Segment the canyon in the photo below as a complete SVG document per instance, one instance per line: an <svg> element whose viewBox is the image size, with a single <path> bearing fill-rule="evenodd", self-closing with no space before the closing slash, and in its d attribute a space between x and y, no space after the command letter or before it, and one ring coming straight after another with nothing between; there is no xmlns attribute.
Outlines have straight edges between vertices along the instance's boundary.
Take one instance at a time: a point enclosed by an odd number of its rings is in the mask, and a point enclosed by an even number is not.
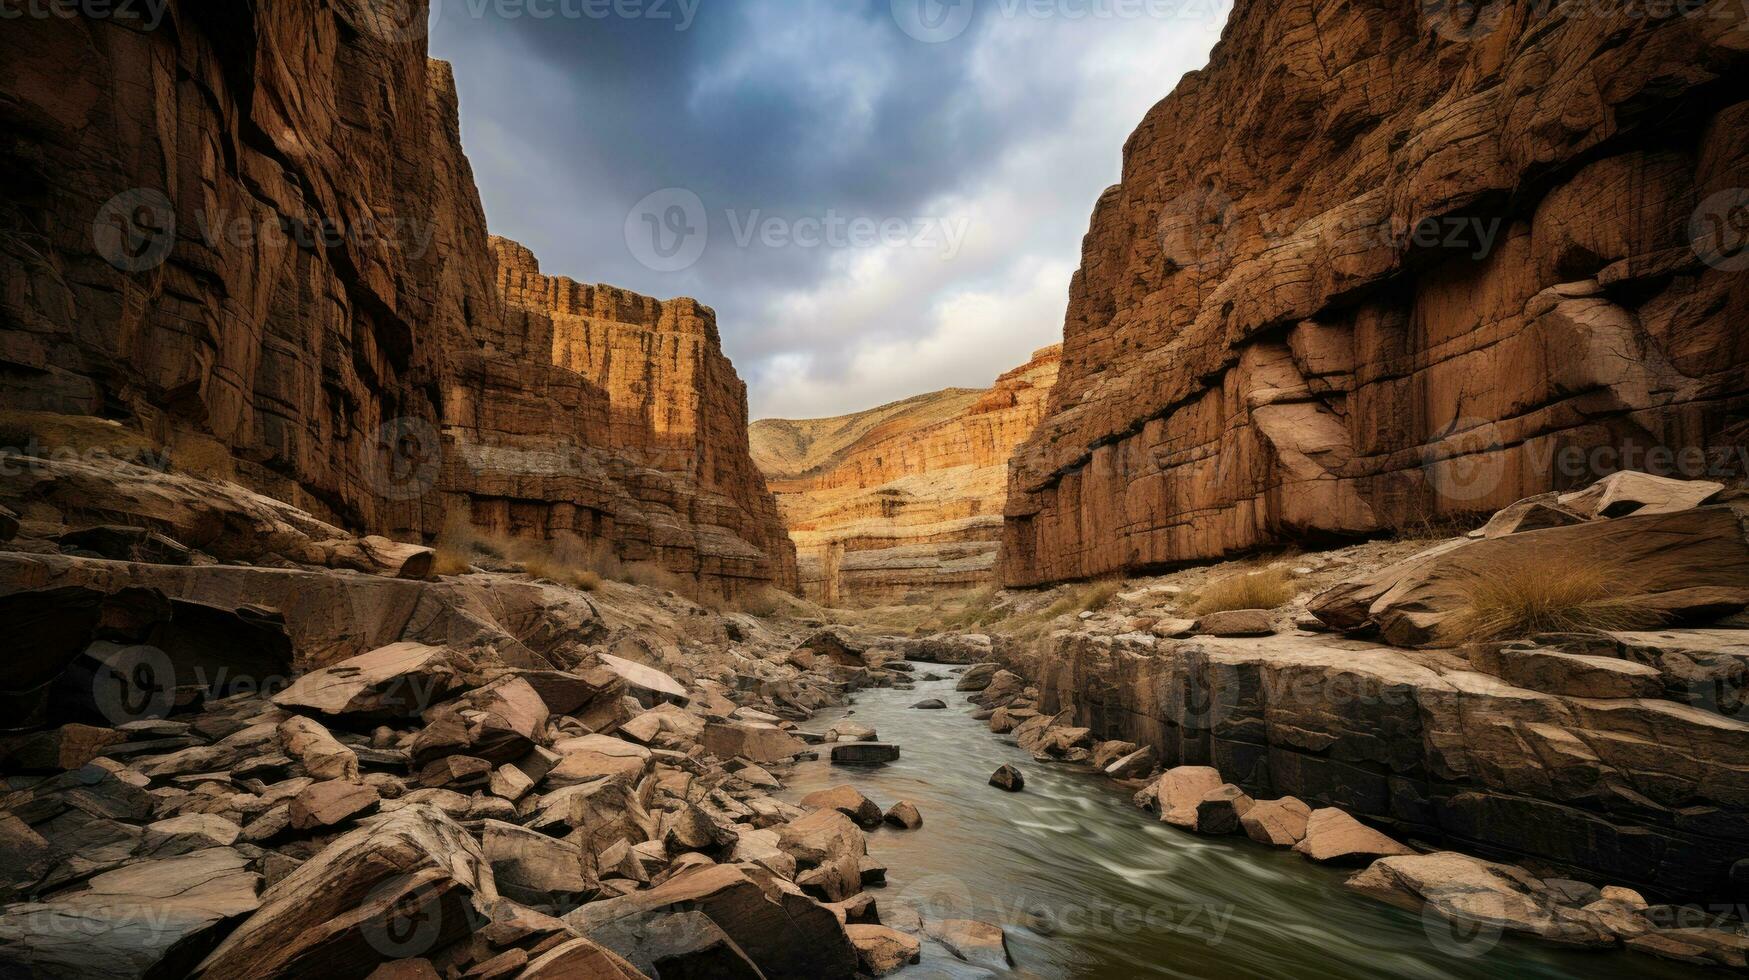
<svg viewBox="0 0 1749 980"><path fill-rule="evenodd" d="M1748 291L1732 264L1741 239L1721 230L1748 178L1742 10L1723 3L1657 14L1511 2L1468 6L1243 0L1208 63L1151 110L1125 145L1122 181L1099 198L1071 288L1061 370L1044 422L1014 456L999 575L1013 587L1144 571L1256 549L1476 517L1541 491L1573 489L1601 476L1590 450L1638 446L1666 457L1742 445L1749 402Z"/></svg>
<svg viewBox="0 0 1749 980"><path fill-rule="evenodd" d="M711 306L571 279L489 227L463 142L455 73L376 0L167 1L161 30L84 17L8 19L0 33L0 163L14 178L0 198L0 601L14 647L0 680L0 973L38 976L470 978L862 977L921 967L952 975L1510 972L1554 976L1679 976L1697 965L1749 970L1749 473L1749 296L1739 226L1749 174L1749 13L1717 0L1683 9L1240 0L1211 59L1150 110L1124 146L1122 179L1097 201L1067 298L1063 337L983 388L949 388L835 418L755 421ZM1184 906L1226 917L1205 949L1158 923L1064 927L1108 898L1124 913Z"/></svg>
<svg viewBox="0 0 1749 980"><path fill-rule="evenodd" d="M721 351L712 311L688 299L669 302L543 276L528 250L490 237L461 138L453 72L380 25L371 0L236 12L172 3L168 17L177 31L129 32L104 22L21 19L0 40L12 74L4 107L7 170L20 176L0 221L9 231L0 312L0 381L15 445L67 452L32 414L94 416L123 423L176 459L275 496L341 526L428 542L456 522L534 539L568 538L623 563L649 563L724 596L795 584L795 554L747 450L745 389Z"/></svg>
<svg viewBox="0 0 1749 980"><path fill-rule="evenodd" d="M783 521L798 549L802 594L827 606L899 605L926 601L931 594L993 586L1006 489L1007 462L1015 446L1036 427L1057 373L1060 349L1054 345L1035 352L1027 363L1006 373L989 389L948 389L844 417L809 420L759 420L751 427L752 454L777 498Z"/></svg>

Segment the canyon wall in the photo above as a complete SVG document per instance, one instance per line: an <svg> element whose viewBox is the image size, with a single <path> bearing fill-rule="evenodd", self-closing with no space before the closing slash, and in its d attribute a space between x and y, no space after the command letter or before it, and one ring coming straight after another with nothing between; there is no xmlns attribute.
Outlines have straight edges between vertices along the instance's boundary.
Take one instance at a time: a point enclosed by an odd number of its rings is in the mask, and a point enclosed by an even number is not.
<svg viewBox="0 0 1749 980"><path fill-rule="evenodd" d="M1536 492L1581 486L1616 468L1741 477L1749 427L1749 236L1743 218L1749 203L1749 33L1742 4L1717 2L1660 7L1512 2L1436 6L1401 0L1241 0L1207 68L1190 74L1148 114L1125 146L1122 180L1099 199L1070 291L1061 373L1046 418L1012 460L1000 575L1016 586L1155 568L1309 538L1364 535L1486 512Z"/></svg>
<svg viewBox="0 0 1749 980"><path fill-rule="evenodd" d="M925 601L939 592L994 585L996 554L1001 534L1007 459L1038 422L1058 370L1060 347L1037 350L1028 363L1005 374L989 389L947 389L849 416L812 420L761 420L752 426L753 457L767 476L799 553L801 585L806 596L829 605L864 606Z"/></svg>
<svg viewBox="0 0 1749 980"><path fill-rule="evenodd" d="M53 415L101 415L166 446L169 465L233 479L351 528L427 540L465 513L496 529L551 536L572 532L628 561L652 561L731 594L750 584L794 585L793 559L771 500L746 454L744 391L718 348L709 312L687 300L665 304L609 290L625 328L565 337L562 351L525 294L499 295L517 277L500 272L460 137L455 86L447 65L426 58L421 4L412 4L413 27L392 20L375 0L294 0L266 4L169 2L160 23L130 14L10 18L1 36L0 164L12 177L0 202L0 386L7 442L37 442L36 452L80 451L55 443ZM617 363L610 373L590 368L590 358ZM658 382L631 396L643 372ZM638 398L664 409L639 413Z"/></svg>

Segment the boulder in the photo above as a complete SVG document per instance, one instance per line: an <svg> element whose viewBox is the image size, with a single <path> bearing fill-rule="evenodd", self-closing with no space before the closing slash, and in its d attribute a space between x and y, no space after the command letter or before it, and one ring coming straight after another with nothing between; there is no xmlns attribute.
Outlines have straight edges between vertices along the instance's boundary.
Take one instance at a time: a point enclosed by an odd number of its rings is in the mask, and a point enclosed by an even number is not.
<svg viewBox="0 0 1749 980"><path fill-rule="evenodd" d="M357 781L360 775L360 763L356 753L334 739L327 729L312 719L295 715L278 725L278 735L287 753L301 761L306 771L311 777L321 780L342 780Z"/></svg>
<svg viewBox="0 0 1749 980"><path fill-rule="evenodd" d="M837 628L828 628L817 632L802 642L796 649L807 651L836 665L846 667L863 667L868 665L866 658L868 647L845 630Z"/></svg>
<svg viewBox="0 0 1749 980"><path fill-rule="evenodd" d="M912 709L921 710L944 710L947 706L945 702L940 699L931 698L920 701L912 705Z"/></svg>
<svg viewBox="0 0 1749 980"><path fill-rule="evenodd" d="M531 906L557 906L559 914L577 906L594 892L595 884L585 870L583 850L575 841L557 839L513 824L487 819L481 826L481 851L490 868L500 894Z"/></svg>
<svg viewBox="0 0 1749 980"><path fill-rule="evenodd" d="M1548 493L1520 501L1496 513L1482 529L1481 537L1492 538L1530 531L1583 523L1587 517L1557 504L1558 493Z"/></svg>
<svg viewBox="0 0 1749 980"><path fill-rule="evenodd" d="M601 665L621 679L629 692L648 708L665 701L685 704L690 700L685 686L670 675L658 669L608 654L600 652L597 656Z"/></svg>
<svg viewBox="0 0 1749 980"><path fill-rule="evenodd" d="M638 920L657 911L701 911L771 980L849 980L858 968L858 958L843 927L831 910L800 893L784 889L781 882L773 882L770 895L735 865L714 865L686 871L653 888L586 905L564 917L566 923L586 936L627 919Z"/></svg>
<svg viewBox="0 0 1749 980"><path fill-rule="evenodd" d="M795 880L798 885L815 891L826 901L843 901L861 890L863 883L863 861L867 853L866 837L850 818L835 809L821 809L776 828L779 848L794 859L807 872Z"/></svg>
<svg viewBox="0 0 1749 980"><path fill-rule="evenodd" d="M1277 800L1257 801L1241 818L1241 824L1246 834L1251 840L1271 846L1284 848L1294 846L1304 839L1311 808L1297 798L1285 797Z"/></svg>
<svg viewBox="0 0 1749 980"><path fill-rule="evenodd" d="M880 807L849 784L811 793L800 801L802 806L813 809L828 808L841 812L863 827L877 826L882 822L883 815Z"/></svg>
<svg viewBox="0 0 1749 980"><path fill-rule="evenodd" d="M1254 801L1238 787L1232 784L1224 784L1205 794L1196 807L1195 830L1200 833L1214 835L1234 834L1240 832L1242 818L1254 807Z"/></svg>
<svg viewBox="0 0 1749 980"><path fill-rule="evenodd" d="M806 745L779 728L736 723L712 723L705 726L701 743L707 751L723 760L742 758L758 764L785 763L806 749Z"/></svg>
<svg viewBox="0 0 1749 980"><path fill-rule="evenodd" d="M853 722L839 722L826 731L825 739L829 742L856 741L872 742L878 740L878 733L876 729Z"/></svg>
<svg viewBox="0 0 1749 980"><path fill-rule="evenodd" d="M380 794L374 786L337 780L313 783L291 800L289 814L291 829L305 831L336 826L372 811L380 804Z"/></svg>
<svg viewBox="0 0 1749 980"><path fill-rule="evenodd" d="M644 974L623 958L588 939L580 938L563 942L533 959L517 976L516 980L643 980Z"/></svg>
<svg viewBox="0 0 1749 980"><path fill-rule="evenodd" d="M922 826L923 820L916 804L908 800L900 800L887 810L884 816L885 823L908 830L915 830Z"/></svg>
<svg viewBox="0 0 1749 980"><path fill-rule="evenodd" d="M929 937L939 943L960 960L1000 974L1007 972L1012 965L1007 949L1004 931L999 926L976 920L951 919L925 921L925 931Z"/></svg>
<svg viewBox="0 0 1749 980"><path fill-rule="evenodd" d="M1161 820L1183 829L1195 829L1197 820L1197 808L1205 796L1224 784L1218 771L1210 767L1179 766L1165 772L1156 783L1156 797Z"/></svg>
<svg viewBox="0 0 1749 980"><path fill-rule="evenodd" d="M1024 678L1010 671L1000 670L990 678L988 685L968 698L972 703L989 708L1001 707L1011 703L1022 695L1026 685Z"/></svg>
<svg viewBox="0 0 1749 980"><path fill-rule="evenodd" d="M1384 857L1413 855L1414 851L1384 835L1361 824L1342 810L1331 808L1313 810L1308 818L1304 838L1293 847L1295 851L1318 863L1338 865L1363 865Z"/></svg>
<svg viewBox="0 0 1749 980"><path fill-rule="evenodd" d="M1268 610L1248 609L1223 611L1208 614L1197 620L1193 632L1198 635L1221 637L1252 637L1273 635L1275 631L1272 612Z"/></svg>
<svg viewBox="0 0 1749 980"><path fill-rule="evenodd" d="M999 664L993 663L981 663L969 667L961 675L956 684L955 690L961 692L980 692L988 688L996 674L1001 668Z"/></svg>
<svg viewBox="0 0 1749 980"><path fill-rule="evenodd" d="M846 926L846 931L857 953L863 974L873 977L882 977L898 971L908 964L919 963L921 946L918 940L888 927L876 924L853 924Z"/></svg>
<svg viewBox="0 0 1749 980"><path fill-rule="evenodd" d="M330 568L347 569L395 578L422 580L431 577L437 555L432 548L398 542L373 535L360 538L344 538L315 542L320 563Z"/></svg>
<svg viewBox="0 0 1749 980"><path fill-rule="evenodd" d="M305 674L272 698L275 704L296 710L306 710L359 723L413 718L445 699L461 685L459 656L448 648L402 641Z"/></svg>
<svg viewBox="0 0 1749 980"><path fill-rule="evenodd" d="M1569 945L1612 946L1617 939L1596 914L1567 905L1566 897L1521 869L1450 852L1382 857L1346 882L1349 889L1418 913L1429 912L1466 926L1494 929Z"/></svg>
<svg viewBox="0 0 1749 980"><path fill-rule="evenodd" d="M992 773L988 784L1008 792L1019 792L1023 790L1025 781L1023 774L1018 768L1009 764L1005 764Z"/></svg>
<svg viewBox="0 0 1749 980"><path fill-rule="evenodd" d="M236 843L241 833L241 828L233 822L215 814L199 813L189 813L155 822L143 828L139 853L143 856L161 859L211 848L229 847Z"/></svg>
<svg viewBox="0 0 1749 980"><path fill-rule="evenodd" d="M1557 556L1579 563L1606 561L1621 569L1623 581L1632 591L1620 597L1648 610L1679 619L1719 617L1749 606L1749 545L1731 506L1712 506L1661 513L1651 513L1485 539L1453 541L1382 570L1342 584L1315 597L1308 608L1335 629L1352 629L1372 623L1392 645L1407 647L1435 646L1452 642L1443 629L1448 620L1465 608L1468 584L1487 577L1492 569L1517 566L1534 567Z"/></svg>
<svg viewBox="0 0 1749 980"><path fill-rule="evenodd" d="M1156 752L1151 745L1144 747L1114 760L1103 769L1104 775L1114 779L1135 779L1145 777L1158 765Z"/></svg>
<svg viewBox="0 0 1749 980"><path fill-rule="evenodd" d="M232 848L209 848L159 860L146 861L94 876L83 889L41 902L10 905L0 912L0 974L21 977L56 977L125 978L186 976L217 942L229 924L259 908L261 877L248 870L249 858Z"/></svg>
<svg viewBox="0 0 1749 980"><path fill-rule="evenodd" d="M639 916L628 916L594 929L590 937L650 977L719 978L726 980L760 980L763 975L735 942L704 913L697 911L655 911Z"/></svg>
<svg viewBox="0 0 1749 980"><path fill-rule="evenodd" d="M832 746L830 756L832 764L882 764L895 761L900 757L900 747L894 744L870 742L840 743Z"/></svg>
<svg viewBox="0 0 1749 980"><path fill-rule="evenodd" d="M552 750L560 756L558 764L546 775L545 784L554 789L591 782L604 778L634 783L651 767L652 754L648 748L612 736L589 735L555 742Z"/></svg>
<svg viewBox="0 0 1749 980"><path fill-rule="evenodd" d="M435 807L414 804L338 838L262 895L260 907L192 972L194 977L215 979L243 976L274 978L363 974L381 962L425 955L447 945L469 931L470 902L498 899L490 869L473 837Z"/></svg>

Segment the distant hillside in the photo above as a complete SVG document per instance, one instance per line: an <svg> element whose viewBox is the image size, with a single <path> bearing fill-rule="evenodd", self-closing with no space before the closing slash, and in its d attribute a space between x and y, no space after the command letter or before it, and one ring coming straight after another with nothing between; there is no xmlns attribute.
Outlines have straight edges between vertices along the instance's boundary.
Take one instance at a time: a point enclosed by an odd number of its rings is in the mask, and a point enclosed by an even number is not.
<svg viewBox="0 0 1749 980"><path fill-rule="evenodd" d="M800 478L815 470L828 469L862 444L953 417L969 408L986 392L981 389L949 388L908 398L860 412L831 418L799 420L767 419L752 422L749 431L754 462L769 478L783 480Z"/></svg>

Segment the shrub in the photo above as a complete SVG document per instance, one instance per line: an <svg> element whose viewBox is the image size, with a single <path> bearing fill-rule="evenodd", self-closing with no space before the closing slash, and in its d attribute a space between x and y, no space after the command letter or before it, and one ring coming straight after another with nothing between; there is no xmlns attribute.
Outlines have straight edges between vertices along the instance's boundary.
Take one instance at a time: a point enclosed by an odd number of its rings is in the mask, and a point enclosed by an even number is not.
<svg viewBox="0 0 1749 980"><path fill-rule="evenodd" d="M1646 629L1663 624L1669 618L1663 611L1647 606L1618 566L1600 555L1545 552L1510 559L1464 576L1457 586L1463 605L1441 625L1442 639L1456 643L1521 639L1543 633L1591 633Z"/></svg>
<svg viewBox="0 0 1749 980"><path fill-rule="evenodd" d="M1289 602L1299 593L1289 571L1282 568L1270 568L1258 572L1238 574L1216 581L1200 591L1190 608L1194 614L1201 615L1234 610L1259 609L1275 609Z"/></svg>

